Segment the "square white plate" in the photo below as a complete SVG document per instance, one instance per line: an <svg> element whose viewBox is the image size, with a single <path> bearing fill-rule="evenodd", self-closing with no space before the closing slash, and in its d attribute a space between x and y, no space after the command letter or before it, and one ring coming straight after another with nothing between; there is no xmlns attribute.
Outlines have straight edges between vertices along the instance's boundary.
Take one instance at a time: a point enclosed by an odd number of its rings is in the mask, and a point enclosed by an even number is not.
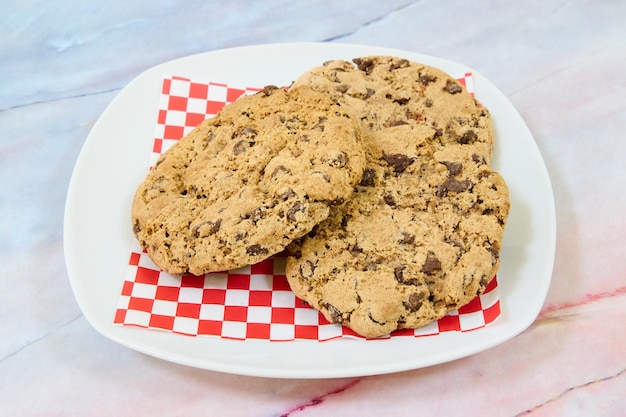
<svg viewBox="0 0 626 417"><path fill-rule="evenodd" d="M494 85L474 70L450 61L400 50L358 45L318 43L293 43L253 46L213 51L167 62L147 70L127 85L108 106L94 126L82 148L73 173L66 201L64 232L65 257L70 280L77 301L88 321L103 335L126 346L159 358L195 367L237 374L289 378L326 378L381 374L418 368L453 360L479 352L504 342L526 329L536 318L542 306L550 284L554 259L556 235L556 218L553 194L547 170L529 129L511 103ZM271 342L259 340L236 341L211 337L191 337L171 333L114 325L113 320L134 238L130 218L130 206L136 188L145 176L154 134L162 77L173 74L191 78L245 86L288 85L301 73L330 59L350 59L367 55L394 55L437 67L453 75L472 72L477 99L489 109L493 118L496 140L493 167L503 175L510 189L511 210L503 243L498 288L502 313L495 323L475 331L445 333L438 336L367 341L354 339L342 339L323 342Z"/></svg>

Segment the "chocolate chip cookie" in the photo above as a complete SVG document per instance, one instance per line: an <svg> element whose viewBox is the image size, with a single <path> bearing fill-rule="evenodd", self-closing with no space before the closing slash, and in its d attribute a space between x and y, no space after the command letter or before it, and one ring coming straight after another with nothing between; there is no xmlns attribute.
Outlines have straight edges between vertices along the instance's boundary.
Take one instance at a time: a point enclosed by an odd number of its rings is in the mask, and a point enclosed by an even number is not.
<svg viewBox="0 0 626 417"><path fill-rule="evenodd" d="M502 177L490 168L493 143L493 133L489 113L451 77L439 70L397 58L385 57L355 58L356 67L344 61L332 61L303 75L294 83L295 87L308 86L331 95L335 101L350 109L362 123L366 153L366 167L353 197L341 207L332 207L330 216L309 233L289 246L292 255L287 260L286 275L294 293L322 312L329 321L342 324L367 337L381 336L400 328L418 328L467 303L483 291L499 267L499 252L509 209L508 189Z"/></svg>
<svg viewBox="0 0 626 417"><path fill-rule="evenodd" d="M365 160L360 128L354 117L327 95L305 87L287 91L269 85L256 95L246 96L227 106L213 118L207 120L182 139L160 158L136 192L131 213L135 236L154 262L165 271L172 274L192 273L196 275L235 268L257 262L283 250L292 240L305 234L329 215L329 207L340 205L349 198L362 176Z"/></svg>

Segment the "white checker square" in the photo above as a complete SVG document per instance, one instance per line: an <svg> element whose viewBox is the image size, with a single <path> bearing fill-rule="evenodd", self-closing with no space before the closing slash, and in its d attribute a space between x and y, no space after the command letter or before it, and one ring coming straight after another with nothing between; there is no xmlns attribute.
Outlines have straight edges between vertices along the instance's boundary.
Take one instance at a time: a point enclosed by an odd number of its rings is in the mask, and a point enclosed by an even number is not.
<svg viewBox="0 0 626 417"><path fill-rule="evenodd" d="M318 340L328 340L333 338L342 337L342 329L340 325L336 324L325 324L319 325L318 332Z"/></svg>
<svg viewBox="0 0 626 417"><path fill-rule="evenodd" d="M462 314L459 317L460 327L462 331L472 330L478 328L483 327L485 324L484 316L482 311L472 313Z"/></svg>
<svg viewBox="0 0 626 417"><path fill-rule="evenodd" d="M271 307L253 306L249 306L247 310L247 322L252 323L271 323L272 311Z"/></svg>
<svg viewBox="0 0 626 417"><path fill-rule="evenodd" d="M205 276L205 280L204 287L214 289L227 289L227 274L223 273L211 273L206 275Z"/></svg>
<svg viewBox="0 0 626 417"><path fill-rule="evenodd" d="M136 325L144 327L148 326L150 321L151 315L149 312L146 312L134 310L128 310L125 315L124 324Z"/></svg>
<svg viewBox="0 0 626 417"><path fill-rule="evenodd" d="M206 114L206 111L207 103L206 99L193 98L189 98L187 102L187 106L186 111L189 113Z"/></svg>
<svg viewBox="0 0 626 417"><path fill-rule="evenodd" d="M288 324L282 324L276 323L278 324L270 324L270 339L279 341L292 340L295 338L295 326Z"/></svg>
<svg viewBox="0 0 626 417"><path fill-rule="evenodd" d="M209 84L208 93L208 100L210 101L227 102L227 96L228 90L227 86L223 85L213 84Z"/></svg>
<svg viewBox="0 0 626 417"><path fill-rule="evenodd" d="M138 283L136 282L133 286L131 295L135 298L154 299L156 295L157 286L148 284Z"/></svg>
<svg viewBox="0 0 626 417"><path fill-rule="evenodd" d="M203 294L203 289L194 287L181 287L179 293L178 301L182 303L202 304Z"/></svg>
<svg viewBox="0 0 626 417"><path fill-rule="evenodd" d="M198 328L199 320L194 318L182 317L175 317L173 326L172 330L176 332L193 335L198 333Z"/></svg>
<svg viewBox="0 0 626 417"><path fill-rule="evenodd" d="M161 154L165 153L168 150L176 143L178 142L178 140L172 139L163 139L162 142L161 150Z"/></svg>
<svg viewBox="0 0 626 417"><path fill-rule="evenodd" d="M296 308L294 312L294 324L299 325L318 325L319 319L319 312L311 308Z"/></svg>
<svg viewBox="0 0 626 417"><path fill-rule="evenodd" d="M221 333L222 337L232 338L239 339L245 339L246 337L247 323L243 322L232 322L226 321L222 323L222 329Z"/></svg>
<svg viewBox="0 0 626 417"><path fill-rule="evenodd" d="M171 126L185 126L186 122L186 112L177 110L168 110L166 114L165 124Z"/></svg>
<svg viewBox="0 0 626 417"><path fill-rule="evenodd" d="M223 305L211 304L204 304L200 306L199 319L204 320L223 321L225 308Z"/></svg>
<svg viewBox="0 0 626 417"><path fill-rule="evenodd" d="M414 335L417 336L422 336L435 335L439 333L439 327L437 321L433 321L433 322L421 327L414 330Z"/></svg>
<svg viewBox="0 0 626 417"><path fill-rule="evenodd" d="M172 79L171 81L169 95L173 96L188 97L190 94L190 81L177 79Z"/></svg>
<svg viewBox="0 0 626 417"><path fill-rule="evenodd" d="M125 310L128 309L130 300L131 299L129 296L121 295L118 301L117 309L123 309Z"/></svg>
<svg viewBox="0 0 626 417"><path fill-rule="evenodd" d="M154 300L152 310L152 314L162 315L167 316L176 316L177 307L177 303L172 301L162 300Z"/></svg>
<svg viewBox="0 0 626 417"><path fill-rule="evenodd" d="M273 277L269 275L261 274L251 274L250 279L250 290L271 290L272 288Z"/></svg>
<svg viewBox="0 0 626 417"><path fill-rule="evenodd" d="M272 307L279 307L294 308L296 303L296 298L294 294L290 291L274 291L272 295Z"/></svg>
<svg viewBox="0 0 626 417"><path fill-rule="evenodd" d="M249 303L249 291L245 290L227 290L225 298L225 305L232 306L247 306Z"/></svg>
<svg viewBox="0 0 626 417"><path fill-rule="evenodd" d="M174 287L180 287L180 277L178 277L178 278L164 272L161 272L159 276L159 277L157 285L161 286Z"/></svg>

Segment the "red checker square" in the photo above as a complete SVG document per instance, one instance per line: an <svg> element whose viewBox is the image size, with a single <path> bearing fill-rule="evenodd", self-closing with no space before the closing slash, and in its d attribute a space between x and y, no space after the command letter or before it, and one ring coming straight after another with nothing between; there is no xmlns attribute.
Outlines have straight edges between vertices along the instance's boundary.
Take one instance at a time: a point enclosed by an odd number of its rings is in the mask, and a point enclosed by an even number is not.
<svg viewBox="0 0 626 417"><path fill-rule="evenodd" d="M319 323L317 323L321 326L322 325L324 325L333 324L329 321L328 321L322 313L319 313Z"/></svg>
<svg viewBox="0 0 626 417"><path fill-rule="evenodd" d="M125 320L126 312L128 310L122 309L117 309L115 315L114 320L114 324L123 324Z"/></svg>
<svg viewBox="0 0 626 417"><path fill-rule="evenodd" d="M162 90L162 94L169 95L171 86L171 79L164 79L163 82Z"/></svg>
<svg viewBox="0 0 626 417"><path fill-rule="evenodd" d="M124 296L131 296L134 284L133 282L129 281L125 281L123 285L121 295Z"/></svg>
<svg viewBox="0 0 626 417"><path fill-rule="evenodd" d="M477 312L482 310L482 305L480 299L481 298L477 296L467 304L463 306L458 309L459 314L465 314Z"/></svg>
<svg viewBox="0 0 626 417"><path fill-rule="evenodd" d="M500 303L498 300L495 304L485 309L484 308L483 315L485 320L485 324L488 324L494 322L499 316L501 312L500 307Z"/></svg>
<svg viewBox="0 0 626 417"><path fill-rule="evenodd" d="M247 306L225 306L224 311L224 321L247 322Z"/></svg>
<svg viewBox="0 0 626 417"><path fill-rule="evenodd" d="M250 274L228 274L227 283L227 289L233 289L248 290L250 287Z"/></svg>
<svg viewBox="0 0 626 417"><path fill-rule="evenodd" d="M229 102L233 102L237 100L243 93L244 95L245 90L242 90L233 88L229 88L227 92L227 101Z"/></svg>
<svg viewBox="0 0 626 417"><path fill-rule="evenodd" d="M295 314L294 309L290 308L272 308L271 323L291 324L295 323L294 322L294 318Z"/></svg>
<svg viewBox="0 0 626 417"><path fill-rule="evenodd" d="M224 107L225 103L226 102L216 101L210 101L210 99L207 103L206 111L207 115L212 114L216 114Z"/></svg>
<svg viewBox="0 0 626 417"><path fill-rule="evenodd" d="M134 310L146 312L150 312L152 309L153 304L153 300L149 299L132 297L129 301L128 309L130 310Z"/></svg>
<svg viewBox="0 0 626 417"><path fill-rule="evenodd" d="M168 102L168 107L167 105L168 110L173 110L186 111L187 107L188 98L184 97L174 96L170 96Z"/></svg>
<svg viewBox="0 0 626 417"><path fill-rule="evenodd" d="M181 277L181 287L202 288L204 287L204 282L205 280L203 275L199 276L194 275L190 274L186 274Z"/></svg>
<svg viewBox="0 0 626 417"><path fill-rule="evenodd" d="M415 332L414 329L399 329L392 332L391 335L395 337L396 336L413 336Z"/></svg>
<svg viewBox="0 0 626 417"><path fill-rule="evenodd" d="M141 254L134 252L132 252L128 263L131 265L137 266L138 265L141 258Z"/></svg>
<svg viewBox="0 0 626 417"><path fill-rule="evenodd" d="M295 332L294 337L297 339L314 340L318 340L319 336L318 326L308 325L299 325L294 327Z"/></svg>
<svg viewBox="0 0 626 417"><path fill-rule="evenodd" d="M179 303L177 307L176 314L177 316L182 317L195 318L199 318L201 306L201 304L189 303Z"/></svg>
<svg viewBox="0 0 626 417"><path fill-rule="evenodd" d="M251 291L249 295L249 306L264 306L268 307L271 306L272 296L272 291L265 291L260 290L256 291Z"/></svg>
<svg viewBox="0 0 626 417"><path fill-rule="evenodd" d="M177 301L179 296L180 289L179 287L163 286L159 286L156 292L155 299L169 301Z"/></svg>
<svg viewBox="0 0 626 417"><path fill-rule="evenodd" d="M291 291L286 275L278 275L278 274L273 276L273 282L272 286L273 290L278 291Z"/></svg>
<svg viewBox="0 0 626 417"><path fill-rule="evenodd" d="M342 336L351 336L356 337L363 338L363 336L361 336L351 329L347 327L343 326L342 326L341 330Z"/></svg>
<svg viewBox="0 0 626 417"><path fill-rule="evenodd" d="M146 268L142 267L138 267L135 277L135 282L140 283L153 285L157 285L160 274L160 271Z"/></svg>
<svg viewBox="0 0 626 417"><path fill-rule="evenodd" d="M486 294L493 290L497 287L497 275L495 275L489 283L485 289L483 293Z"/></svg>
<svg viewBox="0 0 626 417"><path fill-rule="evenodd" d="M217 336L221 335L222 329L222 322L213 320L199 320L198 327L198 335L213 335Z"/></svg>
<svg viewBox="0 0 626 417"><path fill-rule="evenodd" d="M462 78L458 78L457 81L464 86L466 86L466 82L465 77L460 77Z"/></svg>
<svg viewBox="0 0 626 417"><path fill-rule="evenodd" d="M157 123L163 125L166 123L167 110L160 109L158 113Z"/></svg>
<svg viewBox="0 0 626 417"><path fill-rule="evenodd" d="M164 139L170 139L177 140L183 137L184 135L184 126L176 126L166 125L164 129Z"/></svg>
<svg viewBox="0 0 626 417"><path fill-rule="evenodd" d="M175 317L169 316L152 314L150 318L149 327L163 329L172 330L174 323Z"/></svg>
<svg viewBox="0 0 626 417"><path fill-rule="evenodd" d="M155 138L153 145L153 152L157 154L161 154L162 152L163 139L157 139Z"/></svg>
<svg viewBox="0 0 626 417"><path fill-rule="evenodd" d="M208 84L192 83L194 82L190 83L189 97L193 98L197 98L206 99L208 96Z"/></svg>
<svg viewBox="0 0 626 417"><path fill-rule="evenodd" d="M274 260L270 258L262 261L253 265L251 265L250 273L253 274L266 274L270 275L273 274L274 268Z"/></svg>
<svg viewBox="0 0 626 417"><path fill-rule="evenodd" d="M453 331L460 331L460 323L458 315L447 315L438 320L438 326L440 332Z"/></svg>
<svg viewBox="0 0 626 417"><path fill-rule="evenodd" d="M187 113L186 116L185 125L188 126L195 127L202 123L206 118L206 114L194 113Z"/></svg>
<svg viewBox="0 0 626 417"><path fill-rule="evenodd" d="M208 289L204 289L203 293L202 302L204 304L210 304L225 305L226 291L222 289L216 289L210 288Z"/></svg>
<svg viewBox="0 0 626 417"><path fill-rule="evenodd" d="M248 323L246 327L246 338L253 339L270 339L270 328L271 328L270 324L260 323Z"/></svg>

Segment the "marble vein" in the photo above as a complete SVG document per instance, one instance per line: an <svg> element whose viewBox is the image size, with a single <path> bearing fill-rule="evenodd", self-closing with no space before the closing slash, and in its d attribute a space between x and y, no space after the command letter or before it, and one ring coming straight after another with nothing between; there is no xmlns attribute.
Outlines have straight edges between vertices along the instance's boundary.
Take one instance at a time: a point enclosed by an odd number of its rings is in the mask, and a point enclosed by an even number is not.
<svg viewBox="0 0 626 417"><path fill-rule="evenodd" d="M341 386L321 395L317 396L306 402L302 404L297 405L286 412L280 415L280 417L290 417L296 413L304 410L310 407L316 406L320 404L329 397L344 393L359 383L363 379L356 379L346 384Z"/></svg>

